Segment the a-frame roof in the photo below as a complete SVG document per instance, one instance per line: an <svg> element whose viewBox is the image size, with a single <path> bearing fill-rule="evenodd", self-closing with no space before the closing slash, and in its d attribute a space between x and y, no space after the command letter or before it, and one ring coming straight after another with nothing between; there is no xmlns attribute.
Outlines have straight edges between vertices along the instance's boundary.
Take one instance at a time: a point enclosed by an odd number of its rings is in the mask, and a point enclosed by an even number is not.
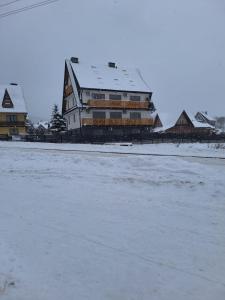
<svg viewBox="0 0 225 300"><path fill-rule="evenodd" d="M176 122L175 126L184 125L191 126L189 127L194 127L194 125L191 119L188 115L184 109L183 111Z"/></svg>
<svg viewBox="0 0 225 300"><path fill-rule="evenodd" d="M18 85L0 85L0 114L1 112L18 113L27 113L27 111L25 101L21 87ZM10 101L12 105L8 105L10 104Z"/></svg>
<svg viewBox="0 0 225 300"><path fill-rule="evenodd" d="M176 123L175 126L185 125L196 128L214 128L210 124L199 122L192 114L188 113L184 110L181 114Z"/></svg>

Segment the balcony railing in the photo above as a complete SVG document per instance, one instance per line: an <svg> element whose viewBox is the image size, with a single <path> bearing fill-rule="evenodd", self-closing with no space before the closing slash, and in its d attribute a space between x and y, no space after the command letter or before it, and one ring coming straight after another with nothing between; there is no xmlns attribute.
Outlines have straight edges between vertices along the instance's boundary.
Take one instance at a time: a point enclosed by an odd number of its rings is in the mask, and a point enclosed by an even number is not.
<svg viewBox="0 0 225 300"><path fill-rule="evenodd" d="M13 121L15 122L11 121L13 122L5 121L0 121L0 127L7 127L5 126L10 127L14 127L18 126L21 127L25 127L25 122L21 121Z"/></svg>
<svg viewBox="0 0 225 300"><path fill-rule="evenodd" d="M141 119L99 119L87 118L83 118L82 121L82 125L87 126L152 126L154 123L154 119L149 118Z"/></svg>
<svg viewBox="0 0 225 300"><path fill-rule="evenodd" d="M64 93L65 97L66 97L70 96L73 92L73 89L71 85L70 86L66 86L65 89Z"/></svg>
<svg viewBox="0 0 225 300"><path fill-rule="evenodd" d="M88 100L87 105L91 108L105 108L112 109L116 108L121 109L148 109L149 107L150 102L148 101L133 101L115 100Z"/></svg>

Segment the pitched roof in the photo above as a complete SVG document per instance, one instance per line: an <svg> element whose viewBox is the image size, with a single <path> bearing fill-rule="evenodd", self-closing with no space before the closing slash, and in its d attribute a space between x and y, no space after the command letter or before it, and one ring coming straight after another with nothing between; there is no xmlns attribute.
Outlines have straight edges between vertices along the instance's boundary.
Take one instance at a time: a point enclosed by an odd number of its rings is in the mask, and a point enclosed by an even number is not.
<svg viewBox="0 0 225 300"><path fill-rule="evenodd" d="M38 121L37 123L33 125L35 129L39 128L40 127L44 127L42 128L48 129L49 127L49 122L47 121Z"/></svg>
<svg viewBox="0 0 225 300"><path fill-rule="evenodd" d="M215 118L214 118L210 116L209 116L207 112L197 112L195 116L196 117L198 117L198 115L202 116L203 118L209 121L214 122L215 122Z"/></svg>
<svg viewBox="0 0 225 300"><path fill-rule="evenodd" d="M200 113L205 116L208 120L215 121L215 120L216 119L211 116L207 114L209 113L203 112Z"/></svg>
<svg viewBox="0 0 225 300"><path fill-rule="evenodd" d="M1 112L18 113L27 113L27 111L25 101L21 87L18 85L0 85L0 114ZM11 100L13 104L13 107L5 108L2 105L2 104L6 91L7 91Z"/></svg>
<svg viewBox="0 0 225 300"><path fill-rule="evenodd" d="M183 114L187 116L195 128L214 128L214 127L207 123L204 123L200 122L197 120L196 119L194 115L190 113L185 110L186 111L183 111L181 115Z"/></svg>
<svg viewBox="0 0 225 300"><path fill-rule="evenodd" d="M108 90L123 91L135 92L150 93L151 91L148 85L144 80L139 70L137 69L123 68L119 66L113 67L109 67L107 64L103 65L89 65L82 62L77 63L73 63L70 61L66 61L70 63L74 73L81 88L96 89Z"/></svg>

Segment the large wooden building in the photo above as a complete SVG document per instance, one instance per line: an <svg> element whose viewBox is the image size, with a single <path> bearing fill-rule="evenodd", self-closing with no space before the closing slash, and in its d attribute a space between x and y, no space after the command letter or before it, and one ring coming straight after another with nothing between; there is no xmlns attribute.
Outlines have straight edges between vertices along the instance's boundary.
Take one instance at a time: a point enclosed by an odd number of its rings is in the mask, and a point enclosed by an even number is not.
<svg viewBox="0 0 225 300"><path fill-rule="evenodd" d="M26 134L26 120L27 112L24 98L22 90L20 86L16 84L11 84L9 85L0 85L0 136L6 136L21 135L21 136Z"/></svg>
<svg viewBox="0 0 225 300"><path fill-rule="evenodd" d="M66 61L65 66L64 87L62 111L63 115L67 121L68 129L82 134L87 133L95 135L106 135L113 132L118 135L131 134L137 134L143 131L150 132L154 126L155 122L153 113L155 109L152 100L152 92L144 80L139 70L133 69L122 68L111 62L102 66L92 65L87 65L76 58L72 58Z"/></svg>

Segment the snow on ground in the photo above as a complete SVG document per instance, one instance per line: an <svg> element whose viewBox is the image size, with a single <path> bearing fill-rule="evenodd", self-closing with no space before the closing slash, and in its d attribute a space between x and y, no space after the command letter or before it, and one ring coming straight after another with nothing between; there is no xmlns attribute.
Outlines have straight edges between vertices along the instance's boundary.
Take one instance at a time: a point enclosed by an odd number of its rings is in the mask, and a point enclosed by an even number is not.
<svg viewBox="0 0 225 300"><path fill-rule="evenodd" d="M183 145L179 147L172 145L140 145L131 147L107 146L36 144L0 142L0 300L25 300L86 299L99 300L112 299L135 300L175 300L201 300L225 300L225 219L224 215L225 203L225 160L171 157L121 155L106 153L87 153L68 151L58 151L56 149L112 151L131 151L143 153L150 153L156 151L176 153L188 155L194 154L212 156L224 156L224 149L215 150L207 145ZM49 151L42 150L50 148L54 149Z"/></svg>

